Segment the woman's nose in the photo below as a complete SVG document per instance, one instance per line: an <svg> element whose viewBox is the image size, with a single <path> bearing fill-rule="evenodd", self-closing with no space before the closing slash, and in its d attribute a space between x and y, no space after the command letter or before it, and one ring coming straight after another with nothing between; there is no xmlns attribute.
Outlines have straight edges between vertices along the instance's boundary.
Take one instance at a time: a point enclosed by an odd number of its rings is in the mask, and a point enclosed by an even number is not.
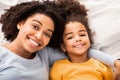
<svg viewBox="0 0 120 80"><path fill-rule="evenodd" d="M37 32L35 35L37 39L42 39L42 32L40 31L41 32Z"/></svg>

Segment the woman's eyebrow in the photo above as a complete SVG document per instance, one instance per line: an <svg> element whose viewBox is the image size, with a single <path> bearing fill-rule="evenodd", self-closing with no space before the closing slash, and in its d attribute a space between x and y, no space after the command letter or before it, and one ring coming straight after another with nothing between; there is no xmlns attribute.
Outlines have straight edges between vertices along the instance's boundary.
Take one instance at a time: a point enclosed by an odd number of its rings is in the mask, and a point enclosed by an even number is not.
<svg viewBox="0 0 120 80"><path fill-rule="evenodd" d="M31 21L35 21L38 22L42 27L43 24L38 20L35 19ZM49 29L46 29L49 31L53 33L53 30Z"/></svg>
<svg viewBox="0 0 120 80"><path fill-rule="evenodd" d="M42 27L43 24L38 20L35 19L31 21L35 21L38 22Z"/></svg>
<svg viewBox="0 0 120 80"><path fill-rule="evenodd" d="M53 30L49 29L46 30L51 31L49 32L53 33Z"/></svg>

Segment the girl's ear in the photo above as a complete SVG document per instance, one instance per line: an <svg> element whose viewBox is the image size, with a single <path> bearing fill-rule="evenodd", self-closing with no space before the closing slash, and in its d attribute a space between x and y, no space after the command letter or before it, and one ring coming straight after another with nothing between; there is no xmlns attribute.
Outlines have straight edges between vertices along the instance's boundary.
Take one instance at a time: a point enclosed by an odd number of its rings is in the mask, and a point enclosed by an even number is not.
<svg viewBox="0 0 120 80"><path fill-rule="evenodd" d="M20 30L23 25L23 21L19 22L17 25L17 29Z"/></svg>
<svg viewBox="0 0 120 80"><path fill-rule="evenodd" d="M66 48L64 44L63 43L59 46L61 46L61 50L64 52L66 52Z"/></svg>

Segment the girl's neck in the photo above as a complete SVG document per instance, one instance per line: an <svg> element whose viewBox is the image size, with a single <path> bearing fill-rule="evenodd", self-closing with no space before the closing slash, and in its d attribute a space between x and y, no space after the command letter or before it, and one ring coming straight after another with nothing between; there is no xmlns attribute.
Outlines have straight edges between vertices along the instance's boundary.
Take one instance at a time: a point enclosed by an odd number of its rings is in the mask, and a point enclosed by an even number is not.
<svg viewBox="0 0 120 80"><path fill-rule="evenodd" d="M82 55L78 55L70 57L69 55L69 59L68 57L69 61L73 62L74 63L82 63L88 61L89 59L87 55L88 54L84 55L86 54Z"/></svg>

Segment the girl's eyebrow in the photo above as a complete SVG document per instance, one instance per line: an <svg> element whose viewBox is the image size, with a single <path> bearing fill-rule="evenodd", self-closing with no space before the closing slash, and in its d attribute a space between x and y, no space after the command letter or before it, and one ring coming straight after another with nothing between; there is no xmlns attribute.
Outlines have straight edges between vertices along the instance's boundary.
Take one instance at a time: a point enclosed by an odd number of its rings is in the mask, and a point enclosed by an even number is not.
<svg viewBox="0 0 120 80"><path fill-rule="evenodd" d="M74 32L69 32L64 35L65 36L66 36L73 33Z"/></svg>
<svg viewBox="0 0 120 80"><path fill-rule="evenodd" d="M64 35L66 36L73 33L74 32L69 32ZM86 32L86 30L80 30L77 32Z"/></svg>
<svg viewBox="0 0 120 80"><path fill-rule="evenodd" d="M86 32L86 30L79 30L79 32Z"/></svg>

